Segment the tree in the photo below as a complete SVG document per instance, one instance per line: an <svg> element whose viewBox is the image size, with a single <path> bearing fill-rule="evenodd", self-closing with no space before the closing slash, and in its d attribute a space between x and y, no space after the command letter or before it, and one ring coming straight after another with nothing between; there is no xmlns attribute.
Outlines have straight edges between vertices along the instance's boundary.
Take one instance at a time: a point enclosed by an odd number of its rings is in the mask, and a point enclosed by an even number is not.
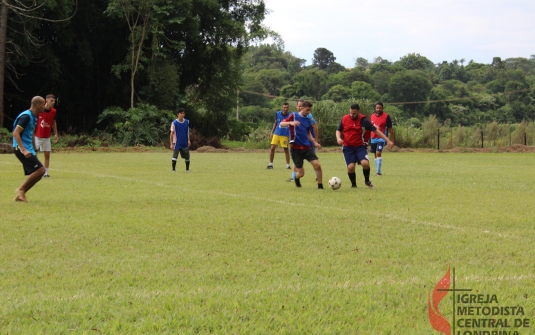
<svg viewBox="0 0 535 335"><path fill-rule="evenodd" d="M399 59L395 64L401 65L403 67L408 70L415 70L430 71L434 69L434 63L425 57L415 53L411 53Z"/></svg>
<svg viewBox="0 0 535 335"><path fill-rule="evenodd" d="M367 99L371 101L378 101L380 100L380 96L378 92L368 83L360 81L356 81L352 83L351 89L351 93L354 98L361 99Z"/></svg>
<svg viewBox="0 0 535 335"><path fill-rule="evenodd" d="M106 13L113 17L124 18L127 24L130 34L129 38L130 46L124 62L112 67L112 70L118 78L122 72L130 71L130 108L134 108L135 84L135 78L138 70L143 68L143 63L147 63L148 59L145 55L144 50L144 43L149 37L153 37L153 41L152 48L154 53L158 54L159 49L162 47L157 37L163 35L163 31L167 24L179 23L185 18L181 17L170 17L170 13L174 12L173 7L168 0L110 0ZM167 39L171 45L179 43L175 41Z"/></svg>
<svg viewBox="0 0 535 335"><path fill-rule="evenodd" d="M432 88L432 84L428 76L423 71L417 70L410 70L402 72L396 73L391 79L389 87L389 93L393 101L402 103L411 102L410 104L404 104L404 108L406 112L409 111L414 115L416 111L417 106L416 102L426 101L429 94Z"/></svg>
<svg viewBox="0 0 535 335"><path fill-rule="evenodd" d="M23 64L38 60L39 56L36 50L44 44L33 32L38 28L38 23L47 22L63 22L68 20L72 17L68 9L65 13L63 9L71 6L63 1L54 2L46 0L39 4L35 2L28 4L19 1L2 0L0 4L0 128L4 127L4 91L6 75L13 85L18 88L14 78L10 77L12 73L15 78L20 78L21 72L16 69L17 65ZM62 18L58 19L52 19L44 17L48 8L60 7L59 14L67 14ZM12 26L11 29L12 34L8 35L8 27L10 22ZM9 15L10 10L14 15ZM6 73L6 68L11 71Z"/></svg>
<svg viewBox="0 0 535 335"><path fill-rule="evenodd" d="M320 70L323 70L327 68L331 63L335 62L336 58L333 54L332 52L325 48L317 48L314 53L313 60L313 64L319 67Z"/></svg>
<svg viewBox="0 0 535 335"><path fill-rule="evenodd" d="M325 100L332 100L335 102L341 102L350 98L351 96L351 90L348 88L342 85L335 85L329 89L325 95L323 95L322 99Z"/></svg>
<svg viewBox="0 0 535 335"><path fill-rule="evenodd" d="M358 57L356 60L355 66L357 67L361 67L366 68L370 65L369 64L368 60L362 57Z"/></svg>
<svg viewBox="0 0 535 335"><path fill-rule="evenodd" d="M314 69L310 69L299 72L294 78L294 83L297 89L298 93L302 96L310 96L317 100L320 100L322 95L327 91L327 82L328 76L326 72L322 70Z"/></svg>

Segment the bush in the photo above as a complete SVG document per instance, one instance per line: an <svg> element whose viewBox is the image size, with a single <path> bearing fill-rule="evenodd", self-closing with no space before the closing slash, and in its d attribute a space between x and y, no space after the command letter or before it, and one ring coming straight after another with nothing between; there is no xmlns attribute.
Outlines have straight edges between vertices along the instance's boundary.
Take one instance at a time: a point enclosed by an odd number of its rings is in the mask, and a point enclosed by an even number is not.
<svg viewBox="0 0 535 335"><path fill-rule="evenodd" d="M229 127L229 131L227 135L227 139L231 141L245 141L250 132L256 128L256 124L249 122L241 122L234 119L228 120Z"/></svg>
<svg viewBox="0 0 535 335"><path fill-rule="evenodd" d="M5 128L0 128L0 143L12 143L12 133Z"/></svg>
<svg viewBox="0 0 535 335"><path fill-rule="evenodd" d="M318 124L319 128L320 141L322 146L338 146L338 144L336 140L336 129L338 128L338 124Z"/></svg>
<svg viewBox="0 0 535 335"><path fill-rule="evenodd" d="M195 129L190 129L190 140L191 144L189 147L190 150L195 150L203 146L210 146L216 148L221 148L224 146L222 146L219 138L215 136L209 138L205 137L199 132Z"/></svg>

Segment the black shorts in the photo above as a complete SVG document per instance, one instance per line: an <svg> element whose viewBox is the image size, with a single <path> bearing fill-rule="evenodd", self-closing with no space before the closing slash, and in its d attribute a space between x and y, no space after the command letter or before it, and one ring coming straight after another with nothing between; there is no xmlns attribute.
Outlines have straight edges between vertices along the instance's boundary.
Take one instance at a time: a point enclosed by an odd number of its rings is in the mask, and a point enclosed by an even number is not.
<svg viewBox="0 0 535 335"><path fill-rule="evenodd" d="M302 168L305 159L310 162L318 159L313 149L292 149L291 152L291 156L293 161L296 168Z"/></svg>
<svg viewBox="0 0 535 335"><path fill-rule="evenodd" d="M18 149L20 148L16 148L15 147L14 152L16 156L19 160L22 163L25 175L29 175L41 168L44 167L38 159L37 156L32 154L29 158L26 158L23 153Z"/></svg>
<svg viewBox="0 0 535 335"><path fill-rule="evenodd" d="M177 160L176 159L177 157L180 152L181 158L185 159L185 161L189 161L190 157L189 149L187 146L186 148L176 149L174 150L173 155L173 159Z"/></svg>

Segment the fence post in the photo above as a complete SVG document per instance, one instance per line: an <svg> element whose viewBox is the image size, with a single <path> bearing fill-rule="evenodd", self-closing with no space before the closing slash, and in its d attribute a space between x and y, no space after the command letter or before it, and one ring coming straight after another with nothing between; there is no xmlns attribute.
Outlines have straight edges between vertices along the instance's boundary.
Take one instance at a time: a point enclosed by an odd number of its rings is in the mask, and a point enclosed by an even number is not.
<svg viewBox="0 0 535 335"><path fill-rule="evenodd" d="M524 145L527 146L527 135L525 131L524 136Z"/></svg>
<svg viewBox="0 0 535 335"><path fill-rule="evenodd" d="M484 141L483 130L481 130L481 148L485 147L484 146L483 141Z"/></svg>
<svg viewBox="0 0 535 335"><path fill-rule="evenodd" d="M440 128L438 128L437 133L437 150L441 150L439 149L440 147Z"/></svg>

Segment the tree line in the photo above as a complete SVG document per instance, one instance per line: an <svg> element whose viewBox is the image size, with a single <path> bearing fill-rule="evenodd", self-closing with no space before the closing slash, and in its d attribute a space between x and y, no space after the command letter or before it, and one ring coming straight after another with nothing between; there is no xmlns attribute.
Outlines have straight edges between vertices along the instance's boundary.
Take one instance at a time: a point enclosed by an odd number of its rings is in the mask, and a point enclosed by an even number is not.
<svg viewBox="0 0 535 335"><path fill-rule="evenodd" d="M91 133L96 129L122 132L124 138L157 138L158 132L166 131L155 124L170 118L170 111L184 106L192 123L203 136L226 136L232 127L236 127L235 114L242 122L272 122L274 112L284 101L302 98L335 104L357 99L371 102L384 101L395 122L407 122L433 115L442 123L467 126L491 122L514 123L534 120L535 57L502 59L496 56L489 65L462 59L435 64L420 54L409 54L394 62L378 57L370 61L359 56L353 68L348 69L336 62L335 54L324 48L316 48L311 65L284 50L282 39L262 24L267 12L263 0L97 0L89 1L63 0L44 0L39 3L32 0L3 0L0 5L0 76L1 85L0 127L9 129L16 116L28 107L32 96L53 93L57 96L58 122L61 131L72 133ZM277 44L258 44L268 36L274 37Z"/></svg>
<svg viewBox="0 0 535 335"><path fill-rule="evenodd" d="M302 98L317 101L331 101L339 103L352 99L367 100L372 104L379 100L388 104L387 109L399 124L413 119L421 120L434 114L439 122L454 125L469 126L494 122L505 123L517 123L535 120L535 55L525 58L510 58L503 60L499 57L494 57L489 65L463 59L435 64L424 56L415 53L407 54L395 62L378 57L371 61L358 56L354 68L348 69L337 63L334 54L325 48L319 48L314 52L312 64L306 67L305 60L295 57L278 45L261 45L251 48L244 58L243 67L243 90L240 96L243 105L240 115L243 120L260 120L282 100Z"/></svg>

